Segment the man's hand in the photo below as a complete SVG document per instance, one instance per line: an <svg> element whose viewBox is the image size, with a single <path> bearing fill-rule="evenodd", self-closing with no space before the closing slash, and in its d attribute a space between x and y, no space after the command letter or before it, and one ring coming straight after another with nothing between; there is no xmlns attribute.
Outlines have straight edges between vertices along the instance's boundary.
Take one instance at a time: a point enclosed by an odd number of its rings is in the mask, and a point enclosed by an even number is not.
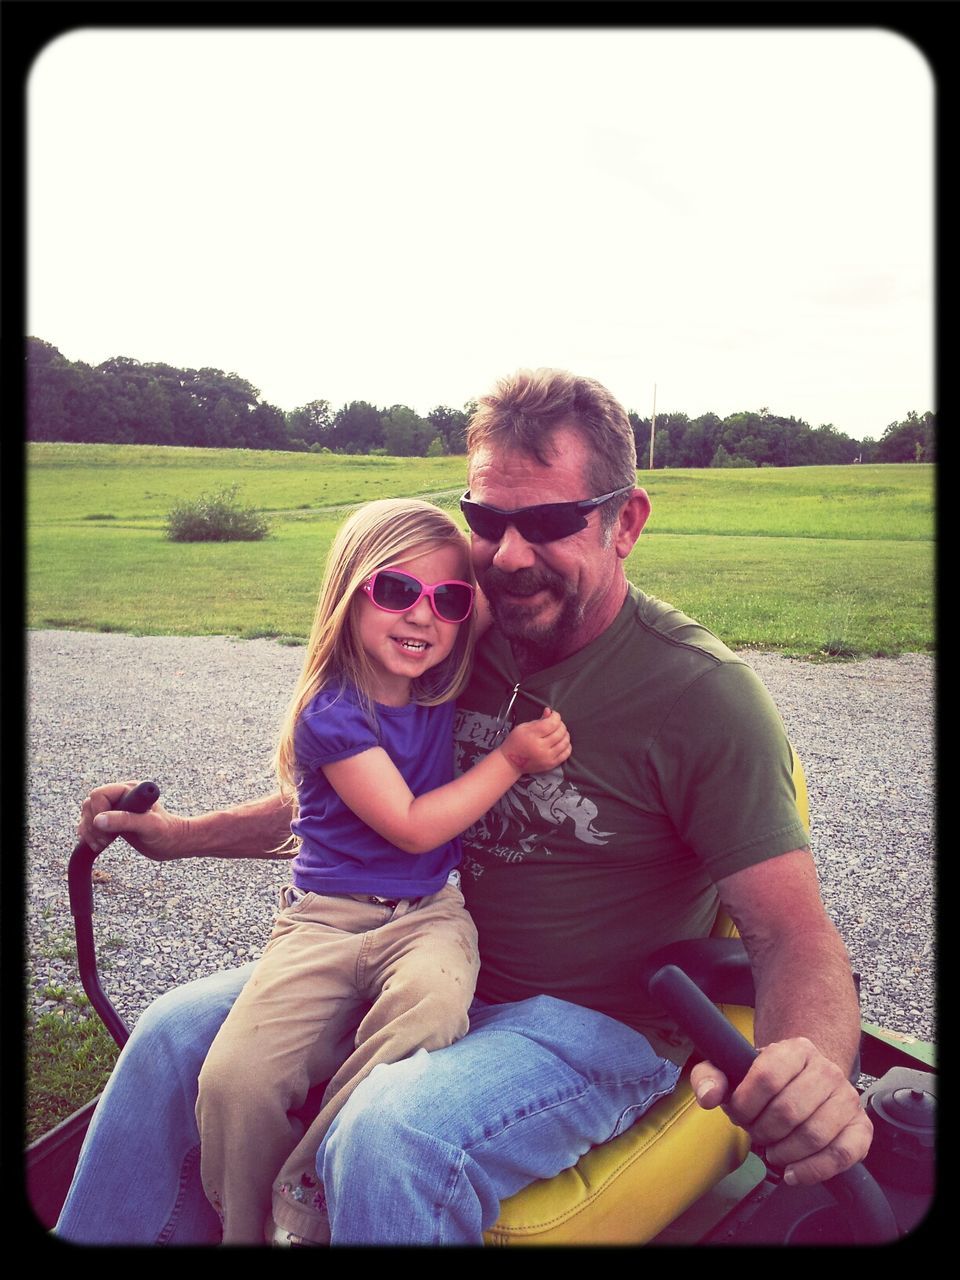
<svg viewBox="0 0 960 1280"><path fill-rule="evenodd" d="M569 733L559 714L549 708L544 708L541 718L535 721L525 722L512 729L500 749L513 766L523 774L548 772L566 760L572 752Z"/></svg>
<svg viewBox="0 0 960 1280"><path fill-rule="evenodd" d="M138 852L156 861L165 861L181 857L186 843L187 820L168 813L158 801L144 814L129 813L117 810L113 807L136 782L110 784L94 789L82 804L77 830L78 839L99 854L120 833Z"/></svg>
<svg viewBox="0 0 960 1280"><path fill-rule="evenodd" d="M748 1131L754 1143L764 1148L770 1165L784 1170L784 1181L789 1185L808 1185L827 1180L865 1157L872 1139L872 1124L860 1105L859 1096L840 1068L805 1038L793 1038L764 1046L748 1073L729 1099L727 1078L709 1062L698 1063L691 1071L691 1083L700 1106L710 1110L721 1104L733 1122Z"/></svg>

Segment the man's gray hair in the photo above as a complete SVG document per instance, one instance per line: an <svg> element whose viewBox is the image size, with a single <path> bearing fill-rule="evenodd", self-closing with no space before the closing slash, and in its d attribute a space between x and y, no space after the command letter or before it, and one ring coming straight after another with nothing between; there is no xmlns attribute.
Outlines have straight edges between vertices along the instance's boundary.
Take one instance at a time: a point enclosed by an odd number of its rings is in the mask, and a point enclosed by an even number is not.
<svg viewBox="0 0 960 1280"><path fill-rule="evenodd" d="M626 411L610 392L597 381L560 370L543 368L534 370L523 369L498 381L492 390L481 398L467 430L468 456L484 446L503 451L516 450L531 456L544 465L550 465L554 452L550 436L557 428L567 425L577 431L585 443L590 460L587 478L590 498L636 484L637 459L634 433ZM602 529L611 530L627 497L600 508Z"/></svg>

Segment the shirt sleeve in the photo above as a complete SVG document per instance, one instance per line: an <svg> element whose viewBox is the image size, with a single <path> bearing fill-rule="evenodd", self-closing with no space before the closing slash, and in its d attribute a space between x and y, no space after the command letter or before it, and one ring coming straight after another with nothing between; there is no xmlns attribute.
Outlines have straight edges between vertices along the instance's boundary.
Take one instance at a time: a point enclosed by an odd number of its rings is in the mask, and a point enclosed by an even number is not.
<svg viewBox="0 0 960 1280"><path fill-rule="evenodd" d="M683 692L658 733L653 753L665 806L680 833L715 881L751 865L807 845L809 840L797 807L792 750L777 709L758 676L744 663L723 663L703 675Z"/></svg>
<svg viewBox="0 0 960 1280"><path fill-rule="evenodd" d="M314 770L320 766L345 759L379 745L378 737L365 712L354 697L348 693L333 694L322 693L307 706L296 727L294 742L298 767Z"/></svg>

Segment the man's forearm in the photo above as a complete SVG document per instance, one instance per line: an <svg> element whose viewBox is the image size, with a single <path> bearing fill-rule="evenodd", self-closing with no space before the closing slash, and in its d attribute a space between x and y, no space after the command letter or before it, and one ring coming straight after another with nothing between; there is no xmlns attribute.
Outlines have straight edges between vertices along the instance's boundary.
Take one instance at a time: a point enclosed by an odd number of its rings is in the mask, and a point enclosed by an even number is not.
<svg viewBox="0 0 960 1280"><path fill-rule="evenodd" d="M847 1075L855 1058L859 1035L859 1008L846 948L823 906L816 870L809 849L804 848L758 863L720 882L721 897L743 940L751 963L756 991L755 1033L757 1046L804 1036Z"/></svg>
<svg viewBox="0 0 960 1280"><path fill-rule="evenodd" d="M860 1027L859 1003L845 946L836 930L829 926L812 934L800 935L751 957L756 987L755 1043L759 1046L799 1036L807 1037L828 1058L848 1073L854 1063L859 1043Z"/></svg>
<svg viewBox="0 0 960 1280"><path fill-rule="evenodd" d="M184 829L178 852L183 857L262 858L286 858L291 856L291 851L276 852L290 836L290 821L294 811L292 801L284 798L278 793L228 809L183 819Z"/></svg>
<svg viewBox="0 0 960 1280"><path fill-rule="evenodd" d="M769 1160L785 1169L785 1180L807 1184L826 1180L865 1156L873 1130L849 1078L859 1039L859 1006L844 943L825 911L810 850L804 847L762 862L725 878L720 884L721 897L746 946L756 985L755 1042L761 1054L732 1094L713 1063L697 1063L691 1071L691 1082L700 1105L709 1108L724 1104L732 1120L749 1131L753 1141L765 1147Z"/></svg>

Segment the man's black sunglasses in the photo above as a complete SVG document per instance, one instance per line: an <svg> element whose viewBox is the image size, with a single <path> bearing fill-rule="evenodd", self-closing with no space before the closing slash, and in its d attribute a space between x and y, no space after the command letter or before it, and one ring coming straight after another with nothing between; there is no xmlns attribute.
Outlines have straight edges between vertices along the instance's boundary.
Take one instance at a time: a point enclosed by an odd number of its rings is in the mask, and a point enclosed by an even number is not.
<svg viewBox="0 0 960 1280"><path fill-rule="evenodd" d="M512 510L505 510L471 500L469 490L460 498L460 507L471 530L479 537L487 541L500 542L508 525L512 524L526 541L534 544L552 542L569 536L587 527L587 513L613 499L633 492L633 486L627 486L609 493L587 500L536 505Z"/></svg>

